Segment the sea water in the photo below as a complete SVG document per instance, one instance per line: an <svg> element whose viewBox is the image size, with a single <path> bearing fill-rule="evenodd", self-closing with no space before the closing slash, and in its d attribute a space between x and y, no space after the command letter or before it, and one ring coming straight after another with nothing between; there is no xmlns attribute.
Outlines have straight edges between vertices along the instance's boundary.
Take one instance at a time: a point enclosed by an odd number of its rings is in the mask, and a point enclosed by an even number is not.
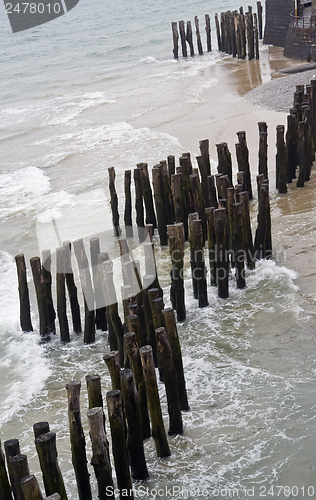
<svg viewBox="0 0 316 500"><path fill-rule="evenodd" d="M39 225L62 217L64 211L80 206L76 228L86 239L97 233L97 229L83 230L85 220L97 219L100 207L109 205L107 168L114 166L121 215L123 211L123 170L135 168L137 162L146 161L150 167L171 153L178 157L189 147L175 135L160 130L169 120L182 119L186 134L190 138L190 124L185 125L186 116L203 103L203 91L219 94L222 84L217 75L218 68L225 68L227 80L234 75L239 62L215 51L202 57L173 60L171 21L199 19L204 44L204 14L209 12L212 22L212 43L216 50L214 13L241 6L235 1L165 1L102 2L81 0L76 8L59 19L28 31L12 34L3 5L0 21L1 29L0 130L1 152L0 189L0 439L19 438L22 452L27 454L31 471L41 480L33 439L32 424L46 419L57 436L59 459L69 499L76 500L77 494L71 460L67 414L66 382L75 379L82 381L82 416L90 461L91 453L86 418L87 400L84 376L89 373L100 373L104 397L110 387L110 379L102 358L109 350L106 335L97 331L95 345L84 346L82 336L71 335L70 345L62 345L56 335L48 344L40 342L34 289L29 276L34 333L22 334L19 324L18 288L14 256L23 251L29 269L29 258L38 254L44 243L39 237ZM313 187L307 188L302 202L293 191L286 202L272 194L273 233L276 261L258 263L255 270L246 272L246 290L236 290L233 274L230 281L230 298L225 301L218 298L216 289L208 288L210 307L199 310L193 296L187 261L186 282L187 321L179 327L191 411L184 414L184 435L170 438L171 458L157 459L153 441L144 444L151 479L135 485L151 489L144 498L158 498L157 489L163 489L166 498L198 498L200 488L208 498L229 497L231 491L243 498L313 498L315 487L315 391L316 367L314 293L303 294L298 283L300 277L284 256L284 249L292 249L299 233L304 244L312 248L315 231ZM167 249L161 249L157 242L156 249L160 280L168 306L170 258ZM268 48L262 47L261 71L254 79L249 65L248 88L270 78L264 58ZM166 427L168 423L164 387L159 385ZM210 115L210 124L216 130L218 118ZM93 496L98 497L93 479ZM213 155L212 167L215 174L215 159ZM252 214L254 228L257 214Z"/></svg>

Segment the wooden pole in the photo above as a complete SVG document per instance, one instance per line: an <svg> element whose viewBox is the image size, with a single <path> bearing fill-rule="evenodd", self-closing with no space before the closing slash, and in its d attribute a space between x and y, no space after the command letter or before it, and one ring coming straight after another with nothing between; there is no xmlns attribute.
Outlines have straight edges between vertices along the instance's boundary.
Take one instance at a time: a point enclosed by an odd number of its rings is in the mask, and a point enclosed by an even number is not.
<svg viewBox="0 0 316 500"><path fill-rule="evenodd" d="M92 500L91 491L87 466L86 447L85 438L81 422L80 409L80 393L81 383L78 381L72 381L66 385L68 397L68 414L70 430L70 438L72 454L72 461L75 473L79 497L79 500Z"/></svg>
<svg viewBox="0 0 316 500"><path fill-rule="evenodd" d="M182 20L180 21L179 22L179 28L181 41L182 53L183 57L187 57L186 39L185 32L184 21Z"/></svg>
<svg viewBox="0 0 316 500"><path fill-rule="evenodd" d="M234 237L235 257L236 279L238 289L243 289L246 285L245 277L244 254L244 243L243 230L242 211L242 207L241 203L234 203L233 206L233 211L234 217L233 221Z"/></svg>
<svg viewBox="0 0 316 500"><path fill-rule="evenodd" d="M80 277L81 285L84 297L85 313L84 338L84 343L89 344L95 342L95 323L94 300L94 294L92 286L91 278L88 261L84 246L83 239L79 239L73 242L73 246L79 269L79 273Z"/></svg>
<svg viewBox="0 0 316 500"><path fill-rule="evenodd" d="M194 271L197 283L198 296L199 306L201 308L205 307L209 304L208 301L207 293L206 268L204 258L203 239L204 241L202 222L199 218L198 220L192 220L192 247L193 245L195 267Z"/></svg>
<svg viewBox="0 0 316 500"><path fill-rule="evenodd" d="M297 187L303 187L304 185L307 166L306 152L305 139L305 124L302 120L298 124L298 137L297 152L299 171L297 183Z"/></svg>
<svg viewBox="0 0 316 500"><path fill-rule="evenodd" d="M50 432L50 427L48 422L38 422L33 425L33 428L35 439L41 435Z"/></svg>
<svg viewBox="0 0 316 500"><path fill-rule="evenodd" d="M206 26L205 26L207 45L207 51L210 52L212 51L211 42L211 29L210 18L209 14L205 14L205 22ZM199 44L198 43L199 50L199 54L203 55L202 45L200 49Z"/></svg>
<svg viewBox="0 0 316 500"><path fill-rule="evenodd" d="M202 45L200 32L199 27L199 20L197 16L196 15L194 19L195 23L196 31L197 43L199 55L203 55L203 50Z"/></svg>
<svg viewBox="0 0 316 500"><path fill-rule="evenodd" d="M124 217L125 229L126 237L129 238L133 237L133 233L132 212L131 187L131 170L126 170L124 176L124 182L125 204Z"/></svg>
<svg viewBox="0 0 316 500"><path fill-rule="evenodd" d="M218 19L218 15L216 12L215 16L215 20L216 30L218 46L218 51L223 51L221 38L220 27L219 21Z"/></svg>
<svg viewBox="0 0 316 500"><path fill-rule="evenodd" d="M46 295L47 304L48 324L49 332L55 334L56 330L55 323L56 315L53 303L52 292L52 287L51 264L51 254L50 250L42 250L42 270L45 289Z"/></svg>
<svg viewBox="0 0 316 500"><path fill-rule="evenodd" d="M92 454L91 465L93 466L98 486L98 494L99 500L104 500L115 499L111 465L109 455L109 446L105 431L104 421L105 419L103 409L100 405L99 407L92 407L88 410L87 415L92 446Z"/></svg>
<svg viewBox="0 0 316 500"><path fill-rule="evenodd" d="M277 150L277 155L276 160L278 167L276 170L278 172L278 176L276 180L276 186L280 193L287 193L287 187L286 183L287 179L287 169L288 171L287 159L286 148L284 140L284 126L279 124L276 128L277 138L277 144L276 142Z"/></svg>
<svg viewBox="0 0 316 500"><path fill-rule="evenodd" d="M34 475L30 475L25 477L20 481L24 500L43 500L43 497L38 484L36 477ZM3 498L2 495L1 498Z"/></svg>
<svg viewBox="0 0 316 500"><path fill-rule="evenodd" d="M52 432L47 432L49 433L42 434L34 440L41 468L46 495L48 496L54 493L59 493L61 497L61 500L67 500L67 496L61 472L59 466L57 458L56 438L56 434Z"/></svg>
<svg viewBox="0 0 316 500"><path fill-rule="evenodd" d="M18 283L19 294L20 306L20 322L21 328L23 332L33 331L33 328L31 320L31 314L30 307L29 294L27 280L25 259L23 254L20 254L15 257L16 267L17 267Z"/></svg>
<svg viewBox="0 0 316 500"><path fill-rule="evenodd" d="M129 499L133 499L131 476L130 476L128 456L126 445L125 427L122 406L122 402L121 391L117 390L114 390L107 392L106 397L108 409L108 413L111 430L112 444L112 452L113 452L118 488L120 492L120 500Z"/></svg>
<svg viewBox="0 0 316 500"><path fill-rule="evenodd" d="M157 224L156 217L154 209L154 205L151 186L149 176L147 163L139 163L136 167L140 169L141 177L142 192L145 206L146 214L146 224L153 224L153 229L157 228Z"/></svg>
<svg viewBox="0 0 316 500"><path fill-rule="evenodd" d="M256 60L259 60L260 55L259 50L259 35L257 19L257 14L255 13L253 14L254 24L254 40L255 52L255 56Z"/></svg>
<svg viewBox="0 0 316 500"><path fill-rule="evenodd" d="M194 220L198 220L198 212L194 212L189 214L188 220L189 228L189 232L190 254L190 262L191 268L192 282L193 294L195 299L198 299L198 288L195 270L196 263L195 258L194 245L192 232L193 232L192 228L193 222Z"/></svg>
<svg viewBox="0 0 316 500"><path fill-rule="evenodd" d="M181 407L178 386L177 374L172 357L172 353L166 329L161 327L156 330L156 334L158 355L158 359L162 372L166 390L169 419L169 428L168 435L183 434L183 425L181 411Z"/></svg>
<svg viewBox="0 0 316 500"><path fill-rule="evenodd" d="M262 13L263 7L262 9L261 1L258 1L257 4L257 11L259 27L259 39L261 40L263 38L262 33L263 35L262 28Z"/></svg>
<svg viewBox="0 0 316 500"><path fill-rule="evenodd" d="M228 298L229 294L229 287L228 280L229 270L228 247L228 223L226 209L222 208L214 210L214 225L216 241L217 261L217 271L218 293L219 298Z"/></svg>
<svg viewBox="0 0 316 500"><path fill-rule="evenodd" d="M115 178L116 176L114 167L110 167L109 169L108 167L109 177L109 186L110 196L111 200L110 200L112 215L112 219L114 230L114 236L118 237L121 233L121 231L119 223L118 200L118 199L115 186Z"/></svg>
<svg viewBox="0 0 316 500"><path fill-rule="evenodd" d="M187 43L188 42L190 49L190 55L193 56L194 56L193 38L192 35L192 28L191 21L187 21L186 39Z"/></svg>
<svg viewBox="0 0 316 500"><path fill-rule="evenodd" d="M106 354L103 358L108 368L110 374L112 386L113 391L114 390L120 390L121 388L120 375L119 352L117 351L111 351L110 353Z"/></svg>
<svg viewBox="0 0 316 500"><path fill-rule="evenodd" d="M140 169L136 168L134 171L135 199L136 219L139 241L141 244L145 239L145 232L144 228L145 226L144 217L143 194L142 190L141 173Z"/></svg>
<svg viewBox="0 0 316 500"><path fill-rule="evenodd" d="M208 249L209 254L210 276L210 282L211 286L217 286L216 258L216 242L214 226L214 213L215 207L207 207L206 210L207 229Z"/></svg>
<svg viewBox="0 0 316 500"><path fill-rule="evenodd" d="M39 316L40 330L40 334L42 338L49 339L50 337L49 331L48 316L48 312L46 292L43 274L41 263L39 257L32 257L30 261L35 288L37 300Z"/></svg>
<svg viewBox="0 0 316 500"><path fill-rule="evenodd" d="M145 382L143 374L139 350L139 347L136 340L136 336L134 332L129 332L124 335L124 347L130 362L130 365L134 374L135 380L136 385L139 396L139 408L141 425L142 431L142 435L143 439L147 439L151 436L150 425L148 410L147 398Z"/></svg>
<svg viewBox="0 0 316 500"><path fill-rule="evenodd" d="M236 150L237 155L238 167L239 171L244 171L244 179L245 185L249 195L249 200L252 200L252 196L251 175L249 161L249 152L246 139L246 131L238 131L237 134L240 146L239 151L240 156L238 158L237 147Z"/></svg>
<svg viewBox="0 0 316 500"><path fill-rule="evenodd" d="M218 173L220 173L223 175L228 175L230 182L231 186L232 184L232 164L231 155L229 151L228 146L226 142L221 142L223 143L216 144L218 159Z"/></svg>
<svg viewBox="0 0 316 500"><path fill-rule="evenodd" d="M201 221L202 225L202 245L204 246L206 238L206 230L205 207L205 203L204 199L203 192L199 178L197 174L190 174L190 182L194 203L195 212L197 212Z"/></svg>
<svg viewBox="0 0 316 500"><path fill-rule="evenodd" d="M90 409L97 407L102 407L103 409L103 401L101 387L101 379L100 375L96 374L92 375L88 374L85 378L86 378L88 397L89 410Z"/></svg>
<svg viewBox="0 0 316 500"><path fill-rule="evenodd" d="M268 126L267 126L266 122L258 122L259 132L259 151L258 156L259 160L258 169L258 173L264 175L264 178L268 178L267 153L268 149L267 140L267 135L268 137L267 130Z"/></svg>
<svg viewBox="0 0 316 500"><path fill-rule="evenodd" d="M5 464L5 457L1 447L1 439L0 441L0 498L3 500L12 500L11 488L8 477ZM42 499L37 499L40 500Z"/></svg>
<svg viewBox="0 0 316 500"><path fill-rule="evenodd" d="M90 252L92 268L92 273L93 283L95 294L95 306L96 310L95 315L96 328L107 332L106 308L104 302L104 297L102 285L103 276L102 267L103 260L102 256L99 262L99 255L104 256L104 254L100 254L100 242L98 237L90 238Z"/></svg>
<svg viewBox="0 0 316 500"><path fill-rule="evenodd" d="M155 166L152 170L153 186L154 194L154 198L156 209L158 230L160 241L161 246L166 246L168 241L167 239L166 218L164 202L162 191L162 172L160 166Z"/></svg>
<svg viewBox="0 0 316 500"><path fill-rule="evenodd" d="M185 239L183 222L172 225L168 225L167 229L169 240L169 247L172 264L171 277L171 298L174 308L177 312L177 317L178 321L184 321L186 317L185 296L183 273L184 255L184 245Z"/></svg>
<svg viewBox="0 0 316 500"><path fill-rule="evenodd" d="M258 226L256 232L255 239L255 243L256 259L268 259L272 258L271 226L270 206L269 199L269 187L267 182L262 182L259 201Z"/></svg>
<svg viewBox="0 0 316 500"><path fill-rule="evenodd" d="M66 271L65 275L69 298L73 325L73 329L75 333L82 333L81 321L80 308L78 300L77 289L74 278L71 261L71 241L64 241L63 245L66 251L65 253L66 263Z"/></svg>
<svg viewBox="0 0 316 500"><path fill-rule="evenodd" d="M156 376L154 360L151 346L143 346L140 351L141 360L146 387L150 413L152 426L152 434L154 439L158 457L166 457L171 455L162 417L161 409Z"/></svg>
<svg viewBox="0 0 316 500"><path fill-rule="evenodd" d="M249 205L249 196L248 191L244 191L239 193L239 201L242 206L242 213L243 231L247 265L249 269L255 269L255 252L252 235L250 218Z"/></svg>
<svg viewBox="0 0 316 500"><path fill-rule="evenodd" d="M12 488L15 500L24 500L24 497L20 481L25 477L30 475L30 473L26 455L21 454L12 457L9 460L12 476L10 475Z"/></svg>
<svg viewBox="0 0 316 500"><path fill-rule="evenodd" d="M60 333L61 341L66 342L70 341L68 320L67 316L66 303L66 287L65 282L66 260L66 250L64 247L56 248L56 284L57 292L57 312L59 323L60 329Z"/></svg>
<svg viewBox="0 0 316 500"><path fill-rule="evenodd" d="M207 182L209 198L209 206L212 207L217 208L218 206L217 196L215 184L215 179L214 175L211 175L207 177Z"/></svg>
<svg viewBox="0 0 316 500"><path fill-rule="evenodd" d="M139 395L137 391L133 373L130 369L125 369L121 371L121 382L124 411L127 423L127 443L126 441L131 467L131 477L136 480L146 480L149 476L145 458L141 422L139 408Z"/></svg>
<svg viewBox="0 0 316 500"><path fill-rule="evenodd" d="M172 22L172 28L173 40L173 44L174 48L173 49L174 59L178 59L178 51L179 49L178 44L179 36L177 26L177 22Z"/></svg>
<svg viewBox="0 0 316 500"><path fill-rule="evenodd" d="M119 352L120 364L123 368L124 362L123 342L124 328L118 313L118 306L116 292L114 283L113 278L113 272L111 268L107 263L108 261L104 263L104 291L106 299L107 307L112 325L114 330L117 342L117 348Z"/></svg>
<svg viewBox="0 0 316 500"><path fill-rule="evenodd" d="M20 455L20 450L19 441L16 439L12 439L10 440L6 440L4 443L4 447L9 477L12 488L13 496L15 500L16 498L16 490L14 480L13 469L9 460L15 456Z"/></svg>
<svg viewBox="0 0 316 500"><path fill-rule="evenodd" d="M163 318L168 333L168 337L172 353L172 357L174 365L177 375L178 389L180 400L181 410L186 411L190 410L186 388L186 384L184 374L182 355L179 337L176 323L175 312L173 308L167 308L162 311Z"/></svg>

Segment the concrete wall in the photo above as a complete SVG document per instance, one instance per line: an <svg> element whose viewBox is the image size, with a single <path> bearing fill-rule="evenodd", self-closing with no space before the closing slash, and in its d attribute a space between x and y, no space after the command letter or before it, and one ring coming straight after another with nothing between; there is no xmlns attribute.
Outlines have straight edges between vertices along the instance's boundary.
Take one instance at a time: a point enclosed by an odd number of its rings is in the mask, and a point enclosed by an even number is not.
<svg viewBox="0 0 316 500"><path fill-rule="evenodd" d="M294 0L266 0L266 20L263 43L266 44L270 44L281 47L285 47L286 37L290 20L290 13L294 11Z"/></svg>

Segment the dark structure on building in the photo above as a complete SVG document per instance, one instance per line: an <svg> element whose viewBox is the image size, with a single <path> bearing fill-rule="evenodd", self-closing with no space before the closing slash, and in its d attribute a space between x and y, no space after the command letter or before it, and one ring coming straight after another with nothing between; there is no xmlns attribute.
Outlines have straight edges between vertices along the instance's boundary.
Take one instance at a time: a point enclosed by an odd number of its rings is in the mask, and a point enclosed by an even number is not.
<svg viewBox="0 0 316 500"><path fill-rule="evenodd" d="M316 61L316 0L295 3L294 0L266 0L266 23L263 43L270 44L284 48L284 56L295 59L311 61Z"/></svg>

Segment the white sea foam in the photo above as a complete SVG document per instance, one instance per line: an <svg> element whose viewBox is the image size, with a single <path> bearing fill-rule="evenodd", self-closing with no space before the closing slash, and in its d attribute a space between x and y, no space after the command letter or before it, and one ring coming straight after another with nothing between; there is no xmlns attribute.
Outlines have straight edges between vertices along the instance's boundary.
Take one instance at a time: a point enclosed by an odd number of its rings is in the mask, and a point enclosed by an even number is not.
<svg viewBox="0 0 316 500"><path fill-rule="evenodd" d="M5 252L0 252L0 294L1 298L0 305L0 378L1 382L0 397L1 412L0 417L0 427L16 413L26 407L35 395L41 391L47 378L51 373L49 360L45 356L44 346L39 344L38 332L30 333L22 333L19 324L19 314L18 287L15 262L12 256ZM36 330L36 321L33 317L33 325Z"/></svg>

